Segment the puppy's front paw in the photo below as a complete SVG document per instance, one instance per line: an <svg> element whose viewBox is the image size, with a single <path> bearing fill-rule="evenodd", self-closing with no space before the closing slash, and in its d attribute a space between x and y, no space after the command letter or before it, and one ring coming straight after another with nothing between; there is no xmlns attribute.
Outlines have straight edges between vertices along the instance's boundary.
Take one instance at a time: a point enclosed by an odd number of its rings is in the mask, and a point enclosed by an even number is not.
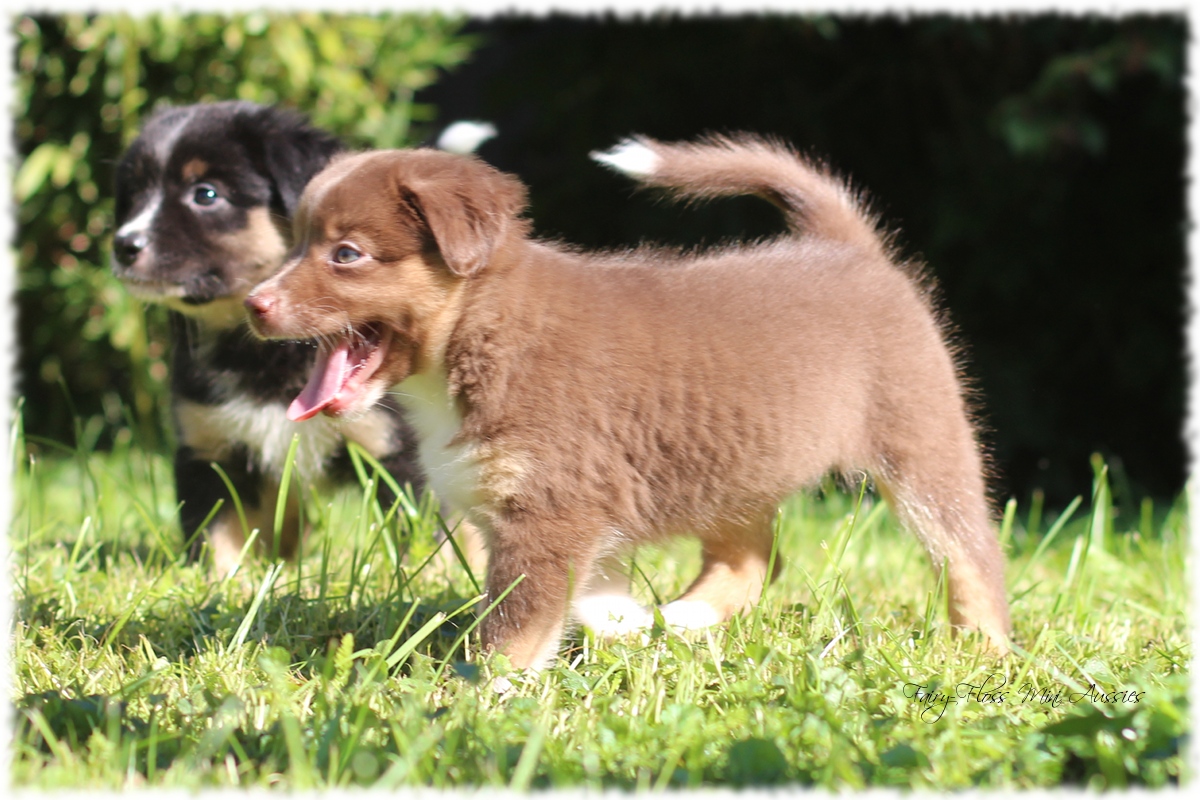
<svg viewBox="0 0 1200 800"><path fill-rule="evenodd" d="M602 637L618 637L649 628L653 623L653 617L650 611L643 607L628 595L615 594L613 595L594 595L581 598L574 603L574 613L577 620L583 625Z"/></svg>
<svg viewBox="0 0 1200 800"><path fill-rule="evenodd" d="M722 621L721 615L707 602L695 600L676 600L661 607L661 611L664 621L673 627L688 629L699 629L712 626Z"/></svg>

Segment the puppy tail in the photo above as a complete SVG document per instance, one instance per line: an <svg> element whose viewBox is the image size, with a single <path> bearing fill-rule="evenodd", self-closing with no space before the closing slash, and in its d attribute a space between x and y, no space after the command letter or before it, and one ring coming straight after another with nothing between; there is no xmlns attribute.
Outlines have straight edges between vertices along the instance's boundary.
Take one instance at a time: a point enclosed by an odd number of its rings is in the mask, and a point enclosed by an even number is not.
<svg viewBox="0 0 1200 800"><path fill-rule="evenodd" d="M862 200L824 166L810 162L782 143L747 135L706 137L696 142L665 143L641 136L628 137L610 151L590 153L593 159L648 186L663 187L682 199L701 199L752 194L770 201L782 210L794 233L814 235L861 246L882 253L887 249L876 219L866 208Z"/></svg>

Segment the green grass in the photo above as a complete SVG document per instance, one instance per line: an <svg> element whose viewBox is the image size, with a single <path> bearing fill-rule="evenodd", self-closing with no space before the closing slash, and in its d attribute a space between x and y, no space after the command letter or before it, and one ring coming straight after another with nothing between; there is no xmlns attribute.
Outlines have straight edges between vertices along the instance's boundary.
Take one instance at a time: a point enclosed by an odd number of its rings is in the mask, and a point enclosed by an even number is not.
<svg viewBox="0 0 1200 800"><path fill-rule="evenodd" d="M14 434L14 519L10 528L15 727L10 781L19 788L272 786L294 789L352 786L676 788L789 784L837 788L886 787L924 788L1167 785L1185 781L1189 639L1186 505L1115 512L1104 469L1098 463L1096 493L1063 519L1009 504L1001 532L1010 555L1009 584L1019 652L998 663L984 654L977 638L950 636L941 592L915 539L899 531L883 505L831 490L787 502L777 527L785 569L756 612L687 638L661 629L619 643L569 639L556 666L535 677L509 671L502 657L480 658L469 630L476 589L464 569L420 568L433 547L430 505L386 519L354 491L309 503L316 530L299 562L278 565L250 556L239 574L224 583L181 560L168 460L124 446L109 454L29 446ZM694 545L638 552L636 590L646 601L678 594L699 566ZM924 703L913 696L917 684L934 696L1002 682L1003 702ZM1093 683L1102 693L1136 692L1137 703L1104 702L1086 694ZM492 683L503 674L514 687L499 695Z"/></svg>

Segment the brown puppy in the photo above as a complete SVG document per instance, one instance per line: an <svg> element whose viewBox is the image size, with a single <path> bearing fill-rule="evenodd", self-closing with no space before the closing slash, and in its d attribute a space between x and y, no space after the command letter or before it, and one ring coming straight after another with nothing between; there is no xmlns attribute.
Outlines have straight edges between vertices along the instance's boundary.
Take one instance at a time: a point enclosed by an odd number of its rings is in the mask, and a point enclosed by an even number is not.
<svg viewBox="0 0 1200 800"><path fill-rule="evenodd" d="M772 519L781 498L832 471L866 470L923 543L936 570L946 564L952 623L980 630L1003 652L1010 629L1000 549L990 524L979 455L952 358L922 288L896 262L874 224L843 185L780 146L744 136L683 145L633 139L597 159L686 198L758 193L784 210L792 232L775 241L686 256L654 249L595 255L528 238L524 185L474 159L425 150L372 152L339 158L308 185L294 223L299 252L246 300L257 332L267 338L318 338L325 344L314 374L291 413L364 414L393 386L420 437L420 458L432 485L483 529L490 549L487 591L491 599L517 584L481 626L483 643L506 653L517 666L540 666L554 656L572 601L584 619L605 617L589 600L611 591L610 557L632 544L688 532L702 539L703 571L682 599L663 607L668 622L686 626L711 625L754 603L762 590L772 543ZM642 625L648 615L617 599L612 613Z"/></svg>

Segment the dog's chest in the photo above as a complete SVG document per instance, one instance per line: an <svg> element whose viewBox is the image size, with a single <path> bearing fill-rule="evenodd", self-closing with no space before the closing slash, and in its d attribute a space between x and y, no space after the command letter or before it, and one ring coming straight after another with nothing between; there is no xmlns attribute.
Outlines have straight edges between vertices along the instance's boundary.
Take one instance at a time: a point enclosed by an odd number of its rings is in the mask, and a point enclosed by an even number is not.
<svg viewBox="0 0 1200 800"><path fill-rule="evenodd" d="M429 483L439 497L459 510L469 510L479 503L480 468L473 443L452 443L461 429L462 418L455 404L448 396L445 379L440 376L413 375L401 383L396 389L399 400L408 413L409 421L419 436L419 457Z"/></svg>
<svg viewBox="0 0 1200 800"><path fill-rule="evenodd" d="M201 458L224 459L238 445L244 446L260 469L278 479L284 470L293 436L298 435L294 470L304 483L319 482L329 460L343 445L346 439L357 441L376 457L386 452L390 429L384 411L374 410L358 420L339 422L323 415L305 422L292 422L286 418L286 407L280 403L260 402L243 396L229 399L217 404L207 404L178 399L174 407L182 444L194 449Z"/></svg>

